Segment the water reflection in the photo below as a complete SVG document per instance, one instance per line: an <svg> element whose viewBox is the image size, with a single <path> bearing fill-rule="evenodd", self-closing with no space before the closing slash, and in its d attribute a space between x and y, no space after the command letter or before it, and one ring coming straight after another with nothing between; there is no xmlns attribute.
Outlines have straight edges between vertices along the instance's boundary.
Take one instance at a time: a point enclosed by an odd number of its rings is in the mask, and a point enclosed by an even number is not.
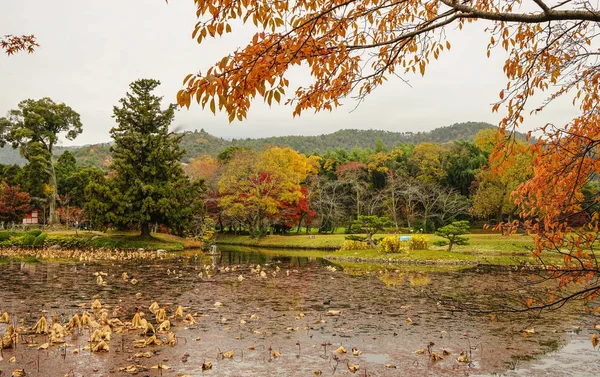
<svg viewBox="0 0 600 377"><path fill-rule="evenodd" d="M434 300L434 293L453 295L466 301L494 301L499 289L515 283L515 274L498 271L424 271L406 270L399 266L350 267L316 258L282 256L276 252L244 251L223 249L220 255L207 256L197 251L159 261L68 264L49 263L39 264L12 263L1 265L0 311L8 311L16 322L32 326L44 309L49 315L67 319L97 297L104 304L122 309L124 319L130 320L139 306L146 308L155 300L162 306L186 305L188 312L198 314L198 328L185 329L181 324L176 329L178 338L185 340L178 347L157 349L151 361L168 359L177 373L198 374L198 365L204 360L212 360L215 364L212 374L222 376L259 376L272 375L307 376L320 369L326 375L351 375L345 368L346 362L360 365L360 371L372 376L414 375L531 375L548 373L585 375L598 372L597 359L590 342L594 318L573 307L547 314L540 319L522 315L500 315L493 322L488 314L477 314L454 310ZM56 375L64 375L73 367L77 375L100 376L127 363L128 353L111 352L101 355L80 354L65 365L58 364L49 352L44 362L56 369ZM429 343L438 354L445 348L450 354L440 361L431 362L427 354L415 354L416 350L426 348ZM37 350L22 349L19 357L24 364L35 362ZM340 344L350 351L355 346L363 352L360 356L332 353ZM218 352L234 350L235 360L218 360ZM471 355L471 363L457 363L456 358L461 351ZM101 271L106 273L106 285L98 286L94 274ZM119 278L124 271L140 282L134 285ZM281 356L275 360L268 348L279 350ZM121 335L125 346L134 340L128 335ZM572 365L563 360L577 360L579 367L572 370ZM522 335L524 329L536 329L527 338ZM85 345L86 335L71 343ZM583 330L578 334L571 332L573 324ZM178 362L185 352L190 363ZM0 370L7 369L0 361Z"/></svg>

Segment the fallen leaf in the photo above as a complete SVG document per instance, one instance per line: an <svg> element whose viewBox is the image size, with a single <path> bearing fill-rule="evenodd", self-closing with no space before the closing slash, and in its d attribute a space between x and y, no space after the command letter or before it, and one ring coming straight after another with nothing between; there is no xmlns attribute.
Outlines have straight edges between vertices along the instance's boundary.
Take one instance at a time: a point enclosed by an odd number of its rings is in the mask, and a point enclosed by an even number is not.
<svg viewBox="0 0 600 377"><path fill-rule="evenodd" d="M341 314L341 311L337 310L329 310L327 313L328 316L336 316Z"/></svg>
<svg viewBox="0 0 600 377"><path fill-rule="evenodd" d="M45 343L43 344L37 348L39 349L37 350L41 350L48 349L49 345L49 343Z"/></svg>
<svg viewBox="0 0 600 377"><path fill-rule="evenodd" d="M223 358L233 358L234 353L232 352L234 351L227 351L229 352L225 352L223 355Z"/></svg>
<svg viewBox="0 0 600 377"><path fill-rule="evenodd" d="M211 361L205 361L204 363L203 361L202 368L203 372L204 370L208 370L212 369L213 364L212 363Z"/></svg>
<svg viewBox="0 0 600 377"><path fill-rule="evenodd" d="M417 354L423 354L425 353L425 349L420 349L414 352Z"/></svg>
<svg viewBox="0 0 600 377"><path fill-rule="evenodd" d="M455 359L459 362L467 363L469 362L469 358L467 354L462 353Z"/></svg>
<svg viewBox="0 0 600 377"><path fill-rule="evenodd" d="M14 357L12 357L9 359L8 360L9 363L15 363L16 361L16 357L12 356Z"/></svg>
<svg viewBox="0 0 600 377"><path fill-rule="evenodd" d="M353 373L354 373L360 369L359 365L357 364L348 364L347 366L349 371Z"/></svg>
<svg viewBox="0 0 600 377"><path fill-rule="evenodd" d="M450 352L445 349L442 350L442 355L445 356L447 356L451 354Z"/></svg>
<svg viewBox="0 0 600 377"><path fill-rule="evenodd" d="M278 350L274 350L273 353L273 357L276 358L280 357L281 355L279 351Z"/></svg>
<svg viewBox="0 0 600 377"><path fill-rule="evenodd" d="M434 352L432 352L431 355L431 360L435 362L436 361L442 360L443 358L439 355Z"/></svg>
<svg viewBox="0 0 600 377"><path fill-rule="evenodd" d="M593 334L592 337L592 344L594 348L599 344L599 339L597 334Z"/></svg>
<svg viewBox="0 0 600 377"><path fill-rule="evenodd" d="M340 346L335 352L339 354L345 354L347 352L345 348L342 346Z"/></svg>
<svg viewBox="0 0 600 377"><path fill-rule="evenodd" d="M352 348L352 352L354 356L358 356L362 354L362 350L361 352L358 348L354 347Z"/></svg>

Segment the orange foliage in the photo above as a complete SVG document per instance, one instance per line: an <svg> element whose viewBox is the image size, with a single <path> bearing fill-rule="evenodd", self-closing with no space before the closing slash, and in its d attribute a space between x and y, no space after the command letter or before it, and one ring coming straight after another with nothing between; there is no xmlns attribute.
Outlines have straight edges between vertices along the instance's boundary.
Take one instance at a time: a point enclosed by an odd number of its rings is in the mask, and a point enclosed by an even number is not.
<svg viewBox="0 0 600 377"><path fill-rule="evenodd" d="M215 178L219 170L219 165L218 160L210 156L199 156L196 158L191 159L189 163L183 166L184 171L187 176L193 181L201 179L210 180Z"/></svg>
<svg viewBox="0 0 600 377"><path fill-rule="evenodd" d="M506 111L500 126L500 136L507 136L531 114L541 111L556 98L567 96L580 111L579 115L565 125L543 128L543 135L533 147L535 177L520 186L514 198L521 207L526 227L536 235L536 256L548 250L565 255L566 266L555 267L557 271L567 269L568 273L560 275L561 283L582 282L587 284L578 297L590 300L599 293L600 285L591 284L600 274L593 249L598 235L598 194L594 192L592 202L584 200L582 189L585 183L597 180L600 169L597 146L600 142L600 77L599 48L593 41L597 33L600 12L596 4L583 0L547 3L543 0L524 1L482 0L465 1L443 0L306 0L284 1L258 0L195 0L199 20L191 34L198 42L232 32L236 23L254 24L257 30L246 46L235 51L202 73L189 74L177 96L179 105L188 107L195 101L213 112L226 110L230 121L244 119L254 98L261 97L270 105L274 101L292 105L294 115L299 115L305 110L331 110L340 104L340 98L353 94L360 98L370 93L390 76L413 72L424 75L427 65L451 48L445 30L461 28L467 23L485 19L489 36L488 57L496 47L508 53L503 67L507 81L491 111ZM306 86L298 88L291 97L284 98L289 84L286 76L290 67L301 64L308 66L313 80ZM492 157L498 159L512 155L515 143L500 143ZM497 164L500 174L504 165Z"/></svg>
<svg viewBox="0 0 600 377"><path fill-rule="evenodd" d="M26 51L31 54L39 45L36 41L35 35L24 35L20 36L8 35L3 36L5 37L0 37L0 49L4 50L7 55L11 55L17 52L22 51Z"/></svg>

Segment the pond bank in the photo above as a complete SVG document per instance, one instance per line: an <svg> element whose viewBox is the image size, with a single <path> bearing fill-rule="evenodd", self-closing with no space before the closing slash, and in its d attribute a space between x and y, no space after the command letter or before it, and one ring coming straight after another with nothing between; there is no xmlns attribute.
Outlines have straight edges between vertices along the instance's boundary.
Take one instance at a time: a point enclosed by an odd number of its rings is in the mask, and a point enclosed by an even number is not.
<svg viewBox="0 0 600 377"><path fill-rule="evenodd" d="M430 246L428 250L424 250L396 253L384 253L376 249L360 250L339 250L345 239L345 235L340 234L332 235L275 235L257 239L248 236L218 235L216 244L228 248L259 248L266 253L290 256L302 256L322 258L333 261L342 261L358 263L378 263L385 264L390 263L416 265L453 265L464 266L491 265L514 266L535 263L527 249L532 243L531 237L521 235L505 236L497 234L485 234L469 235L470 245L455 246L451 252L445 247ZM442 238L431 235L427 235L430 239L430 243Z"/></svg>

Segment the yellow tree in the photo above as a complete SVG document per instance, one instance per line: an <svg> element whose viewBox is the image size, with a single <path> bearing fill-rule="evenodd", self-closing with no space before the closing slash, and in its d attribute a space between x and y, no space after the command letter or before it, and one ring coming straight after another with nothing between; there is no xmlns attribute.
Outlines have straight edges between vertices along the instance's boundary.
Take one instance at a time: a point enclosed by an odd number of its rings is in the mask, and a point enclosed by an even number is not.
<svg viewBox="0 0 600 377"><path fill-rule="evenodd" d="M597 145L600 141L600 63L597 58L600 53L595 38L598 34L600 15L598 4L585 0L550 1L546 0L516 1L492 0L306 0L285 1L257 0L195 0L198 21L192 34L198 42L232 32L234 23L254 24L257 30L246 46L233 52L202 73L189 74L184 80L184 88L178 92L178 104L189 107L193 100L215 111L227 111L230 121L245 118L253 98L261 97L268 103L284 101L292 106L295 116L310 108L316 111L331 110L340 104L340 99L349 95L366 96L392 76L410 72L425 74L428 65L451 47L446 30L462 29L465 23L484 21L489 35L488 57L496 47L507 52L503 69L507 78L507 85L499 90L499 100L491 109L505 112L499 128L502 134L519 126L531 112L540 112L557 98L568 97L580 111L567 124L545 127L535 146L534 177L521 187L516 198L531 230L536 234L537 255L546 250L563 253L568 272L561 282L581 281L589 285L578 296L590 301L600 292L600 284L593 278L600 276L600 269L593 253L600 214L583 204L582 187L600 173ZM313 80L284 99L289 83L287 76L290 66L307 65ZM493 155L496 159L512 153L514 143L501 143ZM570 219L583 211L587 214L584 226L574 226ZM562 296L550 295L550 302L560 302ZM597 193L592 201L599 202Z"/></svg>
<svg viewBox="0 0 600 377"><path fill-rule="evenodd" d="M302 190L302 185L308 176L317 174L319 164L319 157L307 157L289 148L272 148L260 154L246 150L234 152L225 167L219 183L220 205L226 215L245 225L253 236L261 236L265 234L267 225L277 217L282 209L297 204L301 199L305 198L306 192Z"/></svg>

